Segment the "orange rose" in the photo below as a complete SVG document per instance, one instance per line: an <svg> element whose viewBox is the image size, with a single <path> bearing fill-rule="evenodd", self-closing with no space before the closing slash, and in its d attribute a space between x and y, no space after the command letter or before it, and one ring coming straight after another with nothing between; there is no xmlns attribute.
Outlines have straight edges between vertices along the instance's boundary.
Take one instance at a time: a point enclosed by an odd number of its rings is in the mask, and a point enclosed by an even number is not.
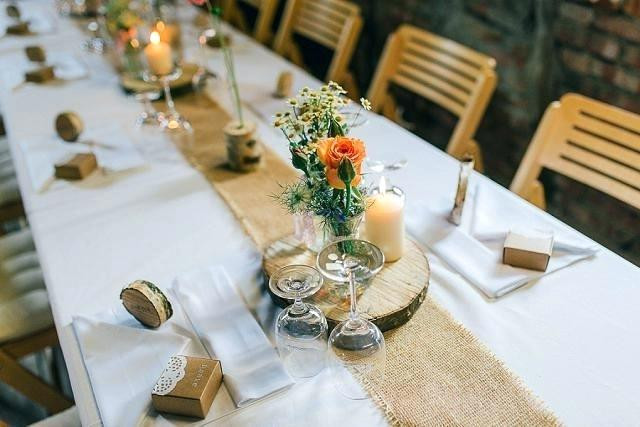
<svg viewBox="0 0 640 427"><path fill-rule="evenodd" d="M350 185L355 186L359 184L361 180L361 166L366 156L366 151L364 142L360 139L340 136L338 137L325 139L319 142L317 146L317 154L320 161L325 167L325 173L330 186L337 189L345 189L345 185L338 175L338 168L342 159L346 157L350 160L356 172L356 176Z"/></svg>

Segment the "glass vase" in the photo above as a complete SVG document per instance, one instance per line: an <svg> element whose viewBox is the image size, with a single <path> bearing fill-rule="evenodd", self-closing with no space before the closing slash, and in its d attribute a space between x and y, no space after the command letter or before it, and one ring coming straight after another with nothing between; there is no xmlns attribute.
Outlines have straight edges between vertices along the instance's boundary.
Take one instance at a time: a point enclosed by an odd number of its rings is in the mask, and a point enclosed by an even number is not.
<svg viewBox="0 0 640 427"><path fill-rule="evenodd" d="M340 221L323 217L312 213L300 213L293 216L295 235L296 239L305 245L311 251L317 253L329 243L339 239L350 238L358 238L360 227L364 214L348 218L344 221Z"/></svg>

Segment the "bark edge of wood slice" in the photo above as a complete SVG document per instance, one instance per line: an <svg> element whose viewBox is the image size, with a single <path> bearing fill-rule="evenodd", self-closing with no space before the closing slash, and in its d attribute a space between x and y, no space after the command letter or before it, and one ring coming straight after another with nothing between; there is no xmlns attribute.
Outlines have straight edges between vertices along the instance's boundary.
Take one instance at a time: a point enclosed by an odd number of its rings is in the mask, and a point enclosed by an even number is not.
<svg viewBox="0 0 640 427"><path fill-rule="evenodd" d="M409 320L424 301L429 284L430 270L426 256L417 244L409 238L405 238L405 252L403 257L396 262L386 263L382 270L369 283L358 285L358 309L363 316L377 325L383 332L401 326ZM278 297L269 290L268 279L272 273L287 265L300 264L316 267L316 254L307 249L292 236L288 236L271 244L265 251L263 259L263 269L265 276L265 284L270 295L275 304L283 308L289 306L292 301ZM324 312L331 330L337 323L347 319L349 311L349 294L348 285L335 283L325 278L323 286L316 294L305 301L317 306Z"/></svg>

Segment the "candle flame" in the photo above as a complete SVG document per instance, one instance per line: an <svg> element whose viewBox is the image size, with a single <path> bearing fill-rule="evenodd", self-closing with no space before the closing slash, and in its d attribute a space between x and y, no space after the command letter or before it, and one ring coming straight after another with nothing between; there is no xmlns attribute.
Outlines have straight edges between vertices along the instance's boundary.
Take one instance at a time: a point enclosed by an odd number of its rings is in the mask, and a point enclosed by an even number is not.
<svg viewBox="0 0 640 427"><path fill-rule="evenodd" d="M158 32L155 31L151 33L150 38L150 42L153 44L158 44L160 41L160 36Z"/></svg>
<svg viewBox="0 0 640 427"><path fill-rule="evenodd" d="M384 175L380 177L378 189L380 194L384 195L386 192L386 178Z"/></svg>

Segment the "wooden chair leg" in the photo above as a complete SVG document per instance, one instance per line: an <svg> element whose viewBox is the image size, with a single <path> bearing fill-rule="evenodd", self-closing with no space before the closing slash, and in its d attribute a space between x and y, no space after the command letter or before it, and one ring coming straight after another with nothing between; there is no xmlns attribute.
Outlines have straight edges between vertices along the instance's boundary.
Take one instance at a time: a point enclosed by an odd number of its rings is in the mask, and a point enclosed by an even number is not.
<svg viewBox="0 0 640 427"><path fill-rule="evenodd" d="M342 82L340 82L348 93L348 96L353 100L359 102L359 91L353 75L351 72L346 72L343 77Z"/></svg>
<svg viewBox="0 0 640 427"><path fill-rule="evenodd" d="M4 350L0 350L0 380L17 390L28 398L41 405L48 411L52 413L57 413L72 406L73 402L62 395L56 390L20 365L17 361L7 354Z"/></svg>
<svg viewBox="0 0 640 427"><path fill-rule="evenodd" d="M482 150L476 140L471 139L468 151L474 158L474 167L477 172L484 173L484 166Z"/></svg>
<svg viewBox="0 0 640 427"><path fill-rule="evenodd" d="M546 200L544 188L542 184L539 180L535 180L531 185L528 190L526 200L544 210L546 210Z"/></svg>

